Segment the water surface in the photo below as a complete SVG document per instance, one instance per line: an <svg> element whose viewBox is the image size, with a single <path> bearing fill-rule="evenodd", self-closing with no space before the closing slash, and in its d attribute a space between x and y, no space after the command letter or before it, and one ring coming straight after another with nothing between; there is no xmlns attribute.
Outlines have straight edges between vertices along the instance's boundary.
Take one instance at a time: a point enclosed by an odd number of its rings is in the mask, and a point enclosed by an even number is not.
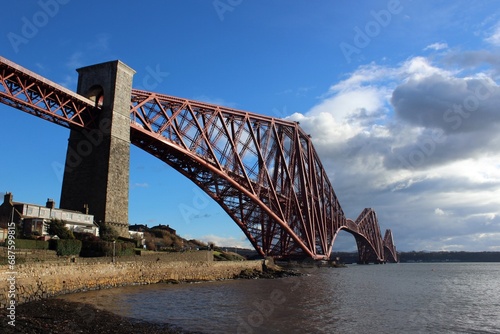
<svg viewBox="0 0 500 334"><path fill-rule="evenodd" d="M331 268L307 269L307 276L278 279L240 280L186 284L160 284L145 286L135 286L75 294L62 297L69 300L91 303L120 315L153 322L167 322L188 330L206 333L500 333L500 264L473 263L441 263L437 264L394 264L361 266L353 265L346 268Z"/></svg>

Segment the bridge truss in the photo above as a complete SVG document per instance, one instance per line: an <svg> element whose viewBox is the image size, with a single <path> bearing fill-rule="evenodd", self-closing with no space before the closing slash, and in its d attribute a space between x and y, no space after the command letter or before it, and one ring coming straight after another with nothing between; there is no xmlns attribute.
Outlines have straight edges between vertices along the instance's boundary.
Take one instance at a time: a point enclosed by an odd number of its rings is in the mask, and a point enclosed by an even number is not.
<svg viewBox="0 0 500 334"><path fill-rule="evenodd" d="M391 256L391 260L398 261L390 229L382 240L377 218L373 209L365 209L355 222L346 218L310 138L297 123L224 107L141 90L132 90L131 111L131 143L160 159L191 180L219 204L242 230L254 247L261 255L278 257L301 256L317 259L329 259L334 241L340 230L346 230L355 236L361 262L384 262L387 254ZM94 102L46 79L0 56L0 102L60 125L73 128L94 129L99 109Z"/></svg>
<svg viewBox="0 0 500 334"><path fill-rule="evenodd" d="M385 261L389 262L393 262L395 263L399 262L399 258L397 253L395 244L393 238L392 231L389 229L387 229L383 240L384 252L384 257Z"/></svg>

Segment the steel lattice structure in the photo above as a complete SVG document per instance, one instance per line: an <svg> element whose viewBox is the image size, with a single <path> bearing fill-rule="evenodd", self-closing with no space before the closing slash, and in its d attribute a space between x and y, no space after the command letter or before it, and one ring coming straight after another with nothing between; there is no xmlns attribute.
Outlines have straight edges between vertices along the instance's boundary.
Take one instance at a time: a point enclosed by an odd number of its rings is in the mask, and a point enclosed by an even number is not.
<svg viewBox="0 0 500 334"><path fill-rule="evenodd" d="M60 125L67 127L75 126L78 127L93 127L96 113L94 102L46 79L0 56L0 102Z"/></svg>
<svg viewBox="0 0 500 334"><path fill-rule="evenodd" d="M383 241L384 249L384 255L385 261L390 262L395 262L395 263L399 262L399 259L394 242L392 232L390 229L387 229L385 233Z"/></svg>
<svg viewBox="0 0 500 334"><path fill-rule="evenodd" d="M384 263L385 261L383 243L377 217L375 211L370 208L365 208L358 217L355 222L350 219L348 219L345 226L340 228L352 234L355 238L358 250L359 257L358 262L361 263Z"/></svg>
<svg viewBox="0 0 500 334"><path fill-rule="evenodd" d="M341 207L309 137L296 123L222 107L149 92L132 90L132 137L133 143L159 158L189 178L220 204L244 232L253 245L262 255L285 256L301 252L313 258L329 257L335 232L346 221Z"/></svg>
<svg viewBox="0 0 500 334"><path fill-rule="evenodd" d="M160 159L191 180L217 202L243 231L257 251L263 256L285 257L290 256L302 256L317 259L329 259L334 241L340 229L354 234L357 243L361 262L384 262L384 246L396 255L391 233L391 243L382 241L376 213L371 209L365 209L355 222L346 218L310 138L297 123L215 105L139 90L132 90L130 141L135 145ZM0 57L0 102L63 126L72 128L93 129L98 110L95 103L7 60Z"/></svg>

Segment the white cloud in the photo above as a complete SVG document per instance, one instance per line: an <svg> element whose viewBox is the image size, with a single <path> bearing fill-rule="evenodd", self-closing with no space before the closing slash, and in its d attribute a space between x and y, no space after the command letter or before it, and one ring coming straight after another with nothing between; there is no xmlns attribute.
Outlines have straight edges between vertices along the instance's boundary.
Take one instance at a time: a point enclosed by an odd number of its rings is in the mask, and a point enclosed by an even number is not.
<svg viewBox="0 0 500 334"><path fill-rule="evenodd" d="M372 83L377 81L386 80L393 77L397 74L398 70L397 69L379 65L372 63L368 65L363 65L359 67L356 71L350 74L349 77L336 84L331 86L329 90L329 94L345 91L350 91L367 85L371 85Z"/></svg>
<svg viewBox="0 0 500 334"><path fill-rule="evenodd" d="M485 39L486 42L494 46L500 46L500 23L493 28L493 29L492 33L486 38Z"/></svg>
<svg viewBox="0 0 500 334"><path fill-rule="evenodd" d="M319 103L310 109L306 114L298 113L291 115L287 119L300 122L301 127L312 134L317 144L330 145L343 142L363 133L366 129L365 123L369 120L384 118L383 111L388 100L389 90L384 86L373 85L373 83L395 75L387 72L393 70L372 64L369 65L361 67L346 79L332 86ZM382 135L386 131L381 127L373 127L372 129Z"/></svg>
<svg viewBox="0 0 500 334"><path fill-rule="evenodd" d="M444 216L449 215L449 212L447 212L439 208L436 208L434 211L435 214L439 216Z"/></svg>
<svg viewBox="0 0 500 334"><path fill-rule="evenodd" d="M202 242L209 243L213 243L219 247L229 247L248 248L253 249L250 243L246 237L236 238L232 236L230 237L226 237L215 235L207 235L196 238Z"/></svg>
<svg viewBox="0 0 500 334"><path fill-rule="evenodd" d="M445 49L449 48L448 47L447 43L440 43L439 42L431 44L424 48L424 52L426 50L433 50L437 51Z"/></svg>
<svg viewBox="0 0 500 334"><path fill-rule="evenodd" d="M416 81L433 76L434 75L439 75L445 77L449 77L452 73L448 71L438 67L432 65L428 59L424 57L415 57L406 61L401 67L398 72L408 80L416 80Z"/></svg>
<svg viewBox="0 0 500 334"><path fill-rule="evenodd" d="M314 134L315 140L318 143L331 144L341 142L355 135L357 131L354 127L344 122L337 121L332 114L325 112L321 112L314 115L307 116L299 113L294 114L286 118L289 120L297 121L305 131ZM336 131L332 131L332 129L336 129Z"/></svg>
<svg viewBox="0 0 500 334"><path fill-rule="evenodd" d="M340 120L345 119L350 116L357 113L361 110L365 110L368 114L372 114L378 110L381 106L383 97L377 89L373 87L357 87L352 89L345 89L326 99L321 103L310 110L309 114L314 115L324 113L329 113L337 119Z"/></svg>
<svg viewBox="0 0 500 334"><path fill-rule="evenodd" d="M344 211L348 217L355 218L364 207L374 207L382 229L391 228L395 236L395 241L401 250L421 249L434 250L492 250L491 240L476 243L472 236L477 233L493 233L482 229L490 229L499 225L500 209L500 149L496 143L500 140L500 116L496 107L500 102L500 87L483 72L460 76L461 70L454 67L452 71L438 61L418 56L391 67L373 64L361 66L342 81L333 85L320 101L307 112L293 114L287 118L300 122L301 127L310 134L334 187ZM460 116L453 108L454 105L461 105L466 114L462 113L459 125L457 120L449 124L443 121L443 115L450 109L448 116ZM443 47L435 44L434 49ZM454 124L455 129L447 129Z"/></svg>

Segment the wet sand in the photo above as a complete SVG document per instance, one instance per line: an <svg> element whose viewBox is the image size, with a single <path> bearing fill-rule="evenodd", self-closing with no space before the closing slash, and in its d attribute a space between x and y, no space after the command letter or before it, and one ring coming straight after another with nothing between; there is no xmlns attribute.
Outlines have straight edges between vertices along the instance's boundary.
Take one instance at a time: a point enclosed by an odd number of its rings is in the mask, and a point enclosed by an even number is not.
<svg viewBox="0 0 500 334"><path fill-rule="evenodd" d="M133 334L154 334L158 333L175 334L203 334L198 332L185 331L172 325L163 323L150 323L120 316L108 311L97 308L95 305L71 301L55 297L21 304L16 307L15 327L9 325L8 310L0 308L0 333L4 334L17 333L29 334L92 333L104 334L108 333ZM267 268L263 272L259 271L245 270L233 278L236 279L272 279L300 275L299 271Z"/></svg>
<svg viewBox="0 0 500 334"><path fill-rule="evenodd" d="M56 298L52 298L23 304L16 307L16 312L15 327L8 324L10 320L6 309L0 309L0 333L8 334L13 333L33 334L64 333L102 333L139 334L146 333L150 334L161 333L168 333L186 334L194 332L183 331L179 328L166 324L160 324L141 322L134 319L121 317L110 312L98 309L91 305L82 303L72 302Z"/></svg>

